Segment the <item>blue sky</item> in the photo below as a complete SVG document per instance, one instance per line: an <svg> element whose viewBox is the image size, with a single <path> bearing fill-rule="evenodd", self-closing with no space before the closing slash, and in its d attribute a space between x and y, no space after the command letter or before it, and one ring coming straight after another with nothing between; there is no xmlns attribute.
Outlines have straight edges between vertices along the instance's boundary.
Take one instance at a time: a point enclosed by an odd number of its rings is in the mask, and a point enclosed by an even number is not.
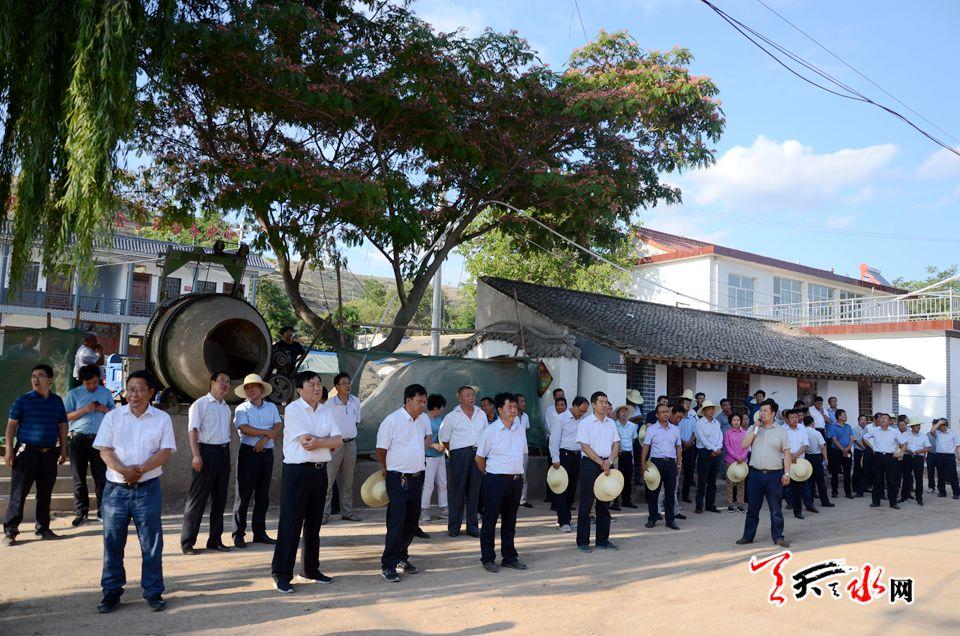
<svg viewBox="0 0 960 636"><path fill-rule="evenodd" d="M728 128L717 148L717 165L705 171L665 177L684 190L684 209L642 212L638 219L647 226L856 276L861 261L878 267L887 278L922 276L925 265L948 266L959 261L954 254L960 243L960 160L877 108L827 94L788 74L697 0L578 0L585 30L591 38L600 30L627 30L644 48L663 49L678 45L689 48L695 56L692 72L710 76L718 84ZM960 94L955 71L960 51L960 3L950 0L915 2L848 0L765 0L768 4L892 94L960 140L960 123L955 117ZM464 27L470 33L514 29L528 39L550 66L562 69L571 51L586 42L572 1L419 0L412 8L440 30ZM753 0L713 0L722 9L874 99L898 109L951 144L960 145L910 113ZM384 274L387 268L377 256L361 248L350 253L350 268L359 273ZM453 256L444 272L444 283L455 284L466 278L460 257Z"/></svg>

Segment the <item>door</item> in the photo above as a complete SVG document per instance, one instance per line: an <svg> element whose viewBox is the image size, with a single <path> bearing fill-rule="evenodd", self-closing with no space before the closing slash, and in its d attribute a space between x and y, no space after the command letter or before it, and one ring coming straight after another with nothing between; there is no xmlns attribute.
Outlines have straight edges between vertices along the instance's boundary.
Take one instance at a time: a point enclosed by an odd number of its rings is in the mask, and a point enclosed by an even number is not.
<svg viewBox="0 0 960 636"><path fill-rule="evenodd" d="M73 309L72 286L72 278L56 275L47 277L44 307L54 309Z"/></svg>
<svg viewBox="0 0 960 636"><path fill-rule="evenodd" d="M148 316L152 313L150 305L151 281L151 274L134 273L131 287L130 308L130 315L139 316Z"/></svg>

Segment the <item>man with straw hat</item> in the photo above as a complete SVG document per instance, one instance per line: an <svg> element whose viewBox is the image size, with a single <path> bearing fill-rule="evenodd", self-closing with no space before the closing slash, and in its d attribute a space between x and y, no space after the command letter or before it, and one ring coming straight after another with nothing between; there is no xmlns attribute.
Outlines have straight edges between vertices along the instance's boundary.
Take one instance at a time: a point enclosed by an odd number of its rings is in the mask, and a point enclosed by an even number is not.
<svg viewBox="0 0 960 636"><path fill-rule="evenodd" d="M800 411L795 409L785 411L786 425L784 429L787 436L791 458L791 463L797 462L801 458L805 459L806 452L809 447L809 438L805 427L799 425ZM809 480L799 482L793 481L785 491L784 496L792 508L795 518L804 520L803 509L804 505L810 513L820 513L814 505Z"/></svg>
<svg viewBox="0 0 960 636"><path fill-rule="evenodd" d="M328 584L334 580L319 571L319 536L327 484L326 464L330 461L332 451L341 446L342 437L334 419L320 401L324 390L320 376L315 371L301 371L294 376L294 383L300 398L286 406L283 434L283 467L280 516L272 566L272 574L276 589L285 594L294 592L291 582L297 550L302 538L300 581Z"/></svg>
<svg viewBox="0 0 960 636"><path fill-rule="evenodd" d="M492 573L498 572L500 567L526 571L527 567L520 559L514 544L517 515L521 500L524 477L524 457L527 453L526 430L519 421L516 395L501 392L495 396L494 403L499 419L484 430L476 454L477 467L483 474L484 508L480 542L481 548L481 562L485 570ZM495 536L498 517L501 523L501 562L499 568L496 563Z"/></svg>
<svg viewBox="0 0 960 636"><path fill-rule="evenodd" d="M662 404L656 407L657 423L649 425L643 443L641 458L641 473L646 475L649 461L656 467L660 475L660 482L656 489L651 490L647 485L646 495L648 510L647 528L654 527L659 517L658 510L658 498L662 488L666 494L664 504L666 524L668 528L678 530L675 520L675 494L677 470L682 458L682 447L679 428L669 422L671 409L668 405Z"/></svg>
<svg viewBox="0 0 960 636"><path fill-rule="evenodd" d="M702 514L704 510L717 513L721 512L716 506L716 479L721 469L723 458L723 438L720 424L714 417L716 406L712 401L706 400L700 405L699 416L695 429L697 456L697 467L698 471L696 493L696 506L695 513Z"/></svg>
<svg viewBox="0 0 960 636"><path fill-rule="evenodd" d="M634 443L638 437L638 424L628 419L630 412L630 406L624 405L617 408L614 413L615 424L620 438L620 449L617 464L618 469L624 474L624 487L619 498L619 505L611 506L612 509L619 510L621 505L628 508L637 508L637 505L632 502L631 497L633 478L634 458L633 451ZM618 503L615 499L614 504Z"/></svg>
<svg viewBox="0 0 960 636"><path fill-rule="evenodd" d="M619 436L615 426L606 415L609 402L605 393L597 391L591 395L592 412L585 416L578 426L577 440L581 447L580 488L580 497L578 510L577 549L582 552L588 553L592 551L589 544L591 527L590 518L590 510L595 500L594 489L594 482L600 474L610 475L612 462L619 454ZM595 544L598 549L618 549L609 539L611 519L608 502L596 500L596 540Z"/></svg>
<svg viewBox="0 0 960 636"><path fill-rule="evenodd" d="M427 399L426 389L421 384L411 384L404 389L403 406L386 417L379 427L376 443L376 454L384 475L389 502L387 506L385 546L381 559L381 576L389 582L399 582L398 567L408 574L415 574L418 570L409 560L408 548L418 529L425 467L425 450L432 442L432 429L426 413Z"/></svg>
<svg viewBox="0 0 960 636"><path fill-rule="evenodd" d="M782 488L790 483L790 469L792 461L786 430L782 427L775 425L776 414L779 409L777 403L770 398L761 403L759 413L760 425L753 425L741 443L742 448L750 448L749 473L747 481L747 494L748 508L743 535L736 543L740 545L753 543L759 523L759 513L765 499L770 509L771 533L774 544L787 548L789 544L784 537L784 521L781 508L782 496Z"/></svg>
<svg viewBox="0 0 960 636"><path fill-rule="evenodd" d="M906 441L898 430L890 427L890 419L888 415L882 413L879 419L880 426L865 434L863 440L873 451L874 465L874 480L871 507L880 507L883 495L884 485L886 483L888 503L891 508L898 509L898 489L896 463L901 455L905 446Z"/></svg>
<svg viewBox="0 0 960 636"><path fill-rule="evenodd" d="M927 456L931 447L928 436L920 431L923 422L920 418L912 417L909 421L909 430L904 436L906 443L904 457L907 467L902 476L903 480L903 492L908 495L915 484L915 499L918 505L923 506L923 484L924 460Z"/></svg>
<svg viewBox="0 0 960 636"><path fill-rule="evenodd" d="M576 396L571 407L567 410L565 397L556 398L555 404L558 414L552 421L548 445L553 469L565 468L568 478L567 488L561 493L550 493L556 509L558 526L561 533L571 533L571 508L579 481L580 463L580 444L576 441L579 422L589 408L589 401L581 396Z"/></svg>
<svg viewBox="0 0 960 636"><path fill-rule="evenodd" d="M935 435L935 443L934 448L936 455L938 479L938 497L946 497L946 484L950 483L952 487L953 499L960 499L960 483L958 483L957 468L956 464L957 460L959 442L956 433L950 429L949 421L945 418L938 420L938 425Z"/></svg>
<svg viewBox="0 0 960 636"><path fill-rule="evenodd" d="M236 396L247 398L235 410L234 423L240 435L241 444L238 451L233 541L236 548L246 548L245 535L248 508L251 498L255 498L252 521L253 541L270 545L277 543L267 535L265 519L269 504L269 496L274 460L274 442L280 439L282 426L280 415L275 404L264 399L272 393L272 386L255 374L249 374L235 390Z"/></svg>
<svg viewBox="0 0 960 636"><path fill-rule="evenodd" d="M691 389L686 389L678 399L678 405L684 412L684 416L681 420L679 426L683 448L680 493L681 500L690 504L690 490L693 484L694 473L697 455L695 432L698 416L691 406L694 396Z"/></svg>

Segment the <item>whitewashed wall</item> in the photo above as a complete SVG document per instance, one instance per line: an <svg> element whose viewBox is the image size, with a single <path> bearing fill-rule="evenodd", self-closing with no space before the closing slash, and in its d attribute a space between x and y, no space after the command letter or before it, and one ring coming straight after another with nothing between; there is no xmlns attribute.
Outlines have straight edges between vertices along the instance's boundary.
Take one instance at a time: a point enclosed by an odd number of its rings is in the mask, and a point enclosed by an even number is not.
<svg viewBox="0 0 960 636"><path fill-rule="evenodd" d="M707 310L711 309L711 257L705 256L686 260L652 264L634 269L627 293L636 299L674 306L690 307ZM697 302L657 286L653 282L703 301Z"/></svg>
<svg viewBox="0 0 960 636"><path fill-rule="evenodd" d="M855 422L859 413L859 404L858 383L854 381L848 381L830 380L822 383L822 387L818 384L821 397L824 399L824 408L828 407L828 399L832 396L837 397L838 403L838 407L847 411L848 421Z"/></svg>
<svg viewBox="0 0 960 636"><path fill-rule="evenodd" d="M765 391L767 398L771 398L775 400L781 409L785 409L792 408L794 403L797 399L797 379L793 377L776 376L761 374L751 374L750 379L750 393L751 397L759 388Z"/></svg>

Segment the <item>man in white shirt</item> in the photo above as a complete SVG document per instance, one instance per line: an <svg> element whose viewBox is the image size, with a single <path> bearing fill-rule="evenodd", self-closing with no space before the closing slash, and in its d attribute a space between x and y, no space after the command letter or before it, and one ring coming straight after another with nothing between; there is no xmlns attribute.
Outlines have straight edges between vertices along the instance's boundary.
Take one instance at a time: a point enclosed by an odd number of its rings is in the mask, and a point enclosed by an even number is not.
<svg viewBox="0 0 960 636"><path fill-rule="evenodd" d="M160 475L164 464L176 447L171 419L167 414L150 406L154 391L153 378L147 371L134 371L126 380L127 404L105 414L92 446L98 449L107 468L103 504L104 557L101 583L103 596L97 612L108 613L118 606L126 580L123 561L130 519L134 521L142 554L141 584L144 596L153 611L161 611L167 607L161 596L164 590L162 567L163 536L162 532Z"/></svg>
<svg viewBox="0 0 960 636"><path fill-rule="evenodd" d="M557 515L558 526L561 533L571 533L571 509L579 479L580 461L580 446L577 440L578 423L590 406L588 400L580 395L573 400L573 405L567 410L565 397L556 398L555 406L558 413L552 422L548 445L553 468L558 469L562 466L567 472L568 484L565 492L557 494L547 489L552 496Z"/></svg>
<svg viewBox="0 0 960 636"><path fill-rule="evenodd" d="M566 412L569 413L570 403L566 402L565 392L562 388L557 388L552 391L552 402L545 410L541 421L543 428L544 439L549 439L550 433L553 427L554 419L560 414L557 410L557 399L562 398L565 400L564 404L568 409ZM544 501L550 504L551 510L555 511L556 507L554 503L553 494L548 487L546 488Z"/></svg>
<svg viewBox="0 0 960 636"><path fill-rule="evenodd" d="M101 355L95 350L98 343L96 333L91 331L84 333L84 338L81 344L75 353L73 372L72 376L73 378L72 388L80 385L79 374L79 370L83 367L89 365L97 365Z"/></svg>
<svg viewBox="0 0 960 636"><path fill-rule="evenodd" d="M697 457L696 514L702 514L705 510L716 513L721 513L715 504L716 492L716 480L723 464L723 437L720 424L715 418L716 406L712 401L704 400L700 406L700 415L695 426Z"/></svg>
<svg viewBox="0 0 960 636"><path fill-rule="evenodd" d="M526 412L526 403L524 394L516 394L517 422L520 427L525 431L525 434L529 432L531 426L529 416ZM526 472L529 461L529 455L525 454L523 458L524 476L521 495L520 505L525 508L534 508L527 500L527 487Z"/></svg>
<svg viewBox="0 0 960 636"><path fill-rule="evenodd" d="M951 484L954 499L960 499L960 483L958 483L957 467L958 447L958 438L956 432L951 430L948 420L944 418L940 420L938 428L935 433L935 451L937 464L938 482L938 497L946 497L946 483Z"/></svg>
<svg viewBox="0 0 960 636"><path fill-rule="evenodd" d="M868 431L868 419L866 415L859 415L856 425L852 426L852 436L854 445L853 452L853 480L856 493L856 497L863 497L865 492L872 486L872 473L870 472L871 464L868 463L868 452L867 448L863 443L863 437Z"/></svg>
<svg viewBox="0 0 960 636"><path fill-rule="evenodd" d="M527 567L520 559L514 544L517 516L524 479L524 459L527 455L526 430L521 427L518 415L518 397L508 393L500 393L493 398L499 419L486 428L479 443L476 455L477 466L484 475L483 480L484 511L480 542L481 546L481 563L486 571L496 573L499 569L496 563L495 535L498 518L501 522L501 567L526 571Z"/></svg>
<svg viewBox="0 0 960 636"><path fill-rule="evenodd" d="M386 516L385 546L381 559L381 577L390 582L399 582L398 567L408 574L415 574L418 570L409 560L408 548L417 531L420 512L425 466L425 449L432 444L432 429L426 413L427 396L425 388L417 383L405 387L403 397L404 405L386 417L379 427L376 444L376 454L386 480L386 488L389 500Z"/></svg>
<svg viewBox="0 0 960 636"><path fill-rule="evenodd" d="M902 476L903 480L903 489L900 494L906 493L908 498L915 484L915 499L918 505L923 506L923 483L924 461L930 450L931 446L928 435L920 432L923 422L920 418L914 417L909 419L909 431L904 436L906 442L904 456L907 466Z"/></svg>
<svg viewBox="0 0 960 636"><path fill-rule="evenodd" d="M818 395L814 396L813 405L809 408L809 416L813 417L814 421L814 428L819 431L824 438L826 438L826 433L827 415L824 406L824 402L822 397Z"/></svg>
<svg viewBox="0 0 960 636"><path fill-rule="evenodd" d="M300 398L285 407L283 438L283 467L280 516L277 537L271 569L275 588L285 594L294 592L291 582L302 529L301 571L297 582L333 583L333 579L319 571L319 536L327 487L326 465L331 459L332 451L342 446L342 437L333 417L320 401L324 390L320 376L315 371L301 371L293 379Z"/></svg>
<svg viewBox="0 0 960 636"><path fill-rule="evenodd" d="M821 506L827 508L836 506L829 499L826 486L826 467L829 461L826 441L821 433L814 426L815 419L809 415L804 418L803 423L808 435L808 445L805 458L810 462L814 472L808 481L816 485L816 490L820 500Z"/></svg>
<svg viewBox="0 0 960 636"><path fill-rule="evenodd" d="M448 501L449 505L448 536L459 537L466 510L466 534L479 539L479 528L477 520L477 508L482 475L476 465L475 452L483 431L487 425L487 415L476 406L476 390L470 386L461 386L456 393L460 404L444 417L439 429L438 436L440 441L449 452L449 476Z"/></svg>
<svg viewBox="0 0 960 636"><path fill-rule="evenodd" d="M648 505L648 515L647 528L653 528L659 518L658 507L659 491L666 491L665 502L666 527L675 530L680 530L675 521L675 485L678 468L682 460L682 445L678 426L670 423L671 407L666 404L658 404L655 410L657 422L648 426L647 433L644 438L641 459L641 476L646 472L648 461L656 465L662 480L655 491L646 486L646 497Z"/></svg>
<svg viewBox="0 0 960 636"><path fill-rule="evenodd" d="M216 372L211 375L209 393L196 400L188 410L189 441L193 457L192 461L193 475L185 506L180 540L182 553L192 555L197 553L194 547L198 536L203 515L208 499L211 503L209 522L210 530L206 545L209 550L230 551L222 542L223 520L230 480L230 451L231 411L224 398L230 389L230 376L223 372Z"/></svg>
<svg viewBox="0 0 960 636"><path fill-rule="evenodd" d="M323 522L327 523L331 510L332 489L335 481L338 485L341 519L357 522L362 518L355 513L353 508L354 478L357 452L356 439L361 418L361 404L358 398L351 394L352 384L351 378L346 372L341 372L333 378L335 392L324 404L331 412L343 437L343 445L334 452L328 466L328 487Z"/></svg>
<svg viewBox="0 0 960 636"><path fill-rule="evenodd" d="M804 427L798 425L800 414L799 410L794 409L785 411L784 416L786 420L784 427L786 433L791 455L791 464L804 457L809 446L809 437ZM803 506L811 513L818 513L819 511L814 505L808 480L801 482L791 482L788 487L784 489L784 497L790 504L797 519L804 519Z"/></svg>
<svg viewBox="0 0 960 636"><path fill-rule="evenodd" d="M899 509L898 502L897 463L905 447L906 441L898 430L890 427L890 417L885 414L880 414L880 426L864 434L863 443L873 450L873 460L874 480L871 507L879 507L883 495L884 483L886 483L888 501L891 508Z"/></svg>
<svg viewBox="0 0 960 636"><path fill-rule="evenodd" d="M594 483L601 473L609 476L613 460L619 455L620 437L613 422L605 415L610 405L606 394L598 391L592 394L591 399L592 412L584 416L578 427L577 440L581 447L580 496L578 511L577 549L582 552L592 552L589 542L591 529L590 510L594 503ZM609 541L611 518L609 510L609 503L596 500L595 512L596 516L596 539L595 544L598 549L616 550L619 548Z"/></svg>

